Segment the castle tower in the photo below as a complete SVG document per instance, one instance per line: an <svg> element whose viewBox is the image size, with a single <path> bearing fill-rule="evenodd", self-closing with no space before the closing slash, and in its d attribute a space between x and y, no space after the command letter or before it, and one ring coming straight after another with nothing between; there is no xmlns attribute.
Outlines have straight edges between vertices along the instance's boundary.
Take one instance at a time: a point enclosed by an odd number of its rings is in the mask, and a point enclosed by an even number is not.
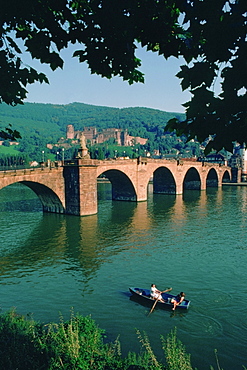
<svg viewBox="0 0 247 370"><path fill-rule="evenodd" d="M68 124L70 125L67 125L67 129L66 136L67 139L74 139L75 135L74 126L72 124Z"/></svg>

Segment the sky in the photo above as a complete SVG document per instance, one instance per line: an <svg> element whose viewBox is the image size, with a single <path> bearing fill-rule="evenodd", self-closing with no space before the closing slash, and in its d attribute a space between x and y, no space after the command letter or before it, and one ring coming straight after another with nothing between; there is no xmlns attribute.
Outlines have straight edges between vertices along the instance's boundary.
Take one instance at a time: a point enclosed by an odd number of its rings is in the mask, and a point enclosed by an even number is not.
<svg viewBox="0 0 247 370"><path fill-rule="evenodd" d="M180 70L179 66L184 62L173 58L167 60L155 53L147 51L143 49L138 49L137 55L142 61L142 65L139 69L145 74L145 85L141 83L130 85L119 77L115 77L110 80L96 75L92 75L86 63L79 63L77 58L72 58L73 50L77 49L74 47L63 51L62 56L65 62L62 70L51 71L49 67L34 61L26 54L24 59L25 63L34 67L40 72L45 73L50 81L50 85L37 83L27 86L28 93L28 97L25 102L49 103L54 104L66 104L77 102L101 106L116 107L120 108L129 107L144 107L156 109L169 112L185 112L185 108L181 105L191 99L189 92L182 92L179 79L175 76Z"/></svg>

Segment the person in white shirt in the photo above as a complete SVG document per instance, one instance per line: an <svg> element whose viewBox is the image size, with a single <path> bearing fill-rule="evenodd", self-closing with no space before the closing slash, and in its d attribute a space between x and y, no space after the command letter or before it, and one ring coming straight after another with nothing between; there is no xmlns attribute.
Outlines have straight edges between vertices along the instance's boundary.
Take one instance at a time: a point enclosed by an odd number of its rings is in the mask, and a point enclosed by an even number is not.
<svg viewBox="0 0 247 370"><path fill-rule="evenodd" d="M156 300L157 299L162 302L164 303L165 302L164 299L163 299L161 294L168 291L172 290L172 288L166 289L168 290L162 291L158 290L155 284L151 284L150 293L151 297Z"/></svg>

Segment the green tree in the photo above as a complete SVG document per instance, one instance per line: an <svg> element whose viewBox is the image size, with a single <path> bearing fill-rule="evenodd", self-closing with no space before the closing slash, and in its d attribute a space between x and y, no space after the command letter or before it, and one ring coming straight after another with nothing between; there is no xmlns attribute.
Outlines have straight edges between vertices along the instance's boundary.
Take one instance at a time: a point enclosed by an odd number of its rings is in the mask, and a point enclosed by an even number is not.
<svg viewBox="0 0 247 370"><path fill-rule="evenodd" d="M99 146L97 155L97 159L101 160L105 159L105 154L102 146Z"/></svg>
<svg viewBox="0 0 247 370"><path fill-rule="evenodd" d="M42 63L49 64L52 70L63 66L63 61L60 54L61 50L68 47L70 43L78 43L82 48L74 52L73 56L78 58L80 62L87 62L91 71L109 79L118 75L130 83L137 82L144 82L144 77L139 68L142 62L135 55L138 44L167 58L172 56L184 58L185 62L177 76L181 79L182 89L189 89L192 95L191 100L185 104L187 119L180 123L177 119L172 120L168 126L170 130L176 130L177 134L185 133L189 140L195 137L201 142L211 135L213 139L208 143L208 150L214 148L218 150L224 147L228 150L232 149L232 141L236 140L240 142L247 141L247 90L246 46L247 6L246 0L127 0L123 1L107 0L43 0L10 0L1 3L0 52L0 102L15 105L23 102L27 93L26 86L36 81L48 82L45 75L22 63L21 55L23 50ZM219 81L221 90L216 94L215 85Z"/></svg>
<svg viewBox="0 0 247 370"><path fill-rule="evenodd" d="M232 152L232 141L245 142L247 138L247 91L246 54L247 50L246 35L247 18L246 20L247 4L244 0L227 1L223 0L216 1L210 0L205 1L197 0L195 1L185 1L183 10L185 15L183 25L187 25L186 42L191 53L191 57L185 60L193 62L183 66L177 76L181 79L182 90L189 89L192 95L191 100L184 104L186 111L186 121L180 122L176 119L170 121L168 126L171 130L176 129L178 135L184 133L189 140L196 137L201 142L211 135L213 139L208 143L206 153L213 148L219 151L222 147ZM219 85L217 94L217 84Z"/></svg>
<svg viewBox="0 0 247 370"><path fill-rule="evenodd" d="M8 140L4 140L2 144L4 146L9 147L10 146L10 142Z"/></svg>

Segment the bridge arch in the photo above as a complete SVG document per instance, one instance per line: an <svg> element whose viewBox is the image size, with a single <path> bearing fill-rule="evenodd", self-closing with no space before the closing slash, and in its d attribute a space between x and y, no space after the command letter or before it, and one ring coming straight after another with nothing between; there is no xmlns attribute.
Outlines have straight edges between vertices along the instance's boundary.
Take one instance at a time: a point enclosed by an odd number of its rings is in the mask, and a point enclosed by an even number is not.
<svg viewBox="0 0 247 370"><path fill-rule="evenodd" d="M208 173L207 175L206 182L206 186L209 187L218 187L219 180L218 175L215 169L213 168L211 168Z"/></svg>
<svg viewBox="0 0 247 370"><path fill-rule="evenodd" d="M189 168L184 177L183 185L183 189L186 190L200 190L201 188L201 179L198 170L194 167L190 167L192 168Z"/></svg>
<svg viewBox="0 0 247 370"><path fill-rule="evenodd" d="M160 194L176 194L176 183L173 175L171 171L166 167L159 167L154 171L153 176L153 193Z"/></svg>
<svg viewBox="0 0 247 370"><path fill-rule="evenodd" d="M20 182L28 187L32 190L33 190L40 200L43 208L44 213L45 212L58 213L64 213L65 211L63 206L59 198L55 192L54 194L54 191L48 187L42 184L37 182L27 181L20 181Z"/></svg>
<svg viewBox="0 0 247 370"><path fill-rule="evenodd" d="M10 185L17 183L23 184L29 188L36 194L40 201L44 212L60 213L64 213L65 211L59 198L50 188L40 183L35 182L31 181L15 181L8 185L1 187L3 188Z"/></svg>
<svg viewBox="0 0 247 370"><path fill-rule="evenodd" d="M225 170L222 176L222 183L226 182L230 183L228 182L231 182L231 174L229 170Z"/></svg>
<svg viewBox="0 0 247 370"><path fill-rule="evenodd" d="M119 170L115 169L111 169L104 171L102 174L106 176L108 178L112 185L112 200L117 200L132 201L136 202L137 200L137 195L136 190L132 182L128 176L123 172Z"/></svg>

